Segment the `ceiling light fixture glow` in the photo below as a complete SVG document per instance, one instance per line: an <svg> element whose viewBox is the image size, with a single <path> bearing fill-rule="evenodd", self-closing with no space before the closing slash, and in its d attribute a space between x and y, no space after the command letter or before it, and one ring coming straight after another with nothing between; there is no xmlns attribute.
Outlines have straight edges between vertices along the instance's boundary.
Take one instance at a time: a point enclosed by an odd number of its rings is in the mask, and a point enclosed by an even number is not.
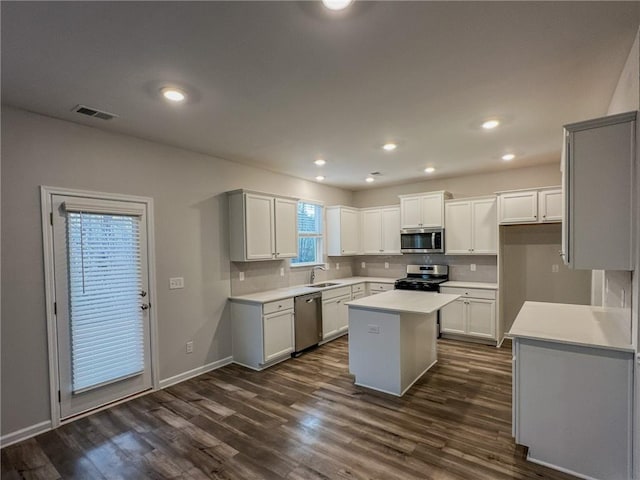
<svg viewBox="0 0 640 480"><path fill-rule="evenodd" d="M428 174L432 173L436 170L435 169L434 167L428 167L424 169L424 172Z"/></svg>
<svg viewBox="0 0 640 480"><path fill-rule="evenodd" d="M510 161L514 159L515 157L515 155L511 153L507 154L506 154L501 157L503 161Z"/></svg>
<svg viewBox="0 0 640 480"><path fill-rule="evenodd" d="M375 178L374 178L370 176L365 179L365 180L367 183L371 183L375 181Z"/></svg>
<svg viewBox="0 0 640 480"><path fill-rule="evenodd" d="M490 119L492 120L487 120L482 123L482 128L486 130L491 130L499 126L500 122L499 121L495 119Z"/></svg>
<svg viewBox="0 0 640 480"><path fill-rule="evenodd" d="M315 179L320 182L325 180L325 177L321 175L317 176L316 175Z"/></svg>
<svg viewBox="0 0 640 480"><path fill-rule="evenodd" d="M393 151L397 148L397 144L393 143L387 143L382 146L382 147L384 150L389 152Z"/></svg>
<svg viewBox="0 0 640 480"><path fill-rule="evenodd" d="M326 164L326 161L323 159L318 159L314 161L315 165L320 166L322 166Z"/></svg>
<svg viewBox="0 0 640 480"><path fill-rule="evenodd" d="M322 0L323 5L327 8L331 10L337 11L338 10L342 10L349 6L353 1L354 0Z"/></svg>
<svg viewBox="0 0 640 480"><path fill-rule="evenodd" d="M163 97L168 100L174 102L181 102L185 100L186 96L184 92L178 89L170 87L166 87L161 90Z"/></svg>

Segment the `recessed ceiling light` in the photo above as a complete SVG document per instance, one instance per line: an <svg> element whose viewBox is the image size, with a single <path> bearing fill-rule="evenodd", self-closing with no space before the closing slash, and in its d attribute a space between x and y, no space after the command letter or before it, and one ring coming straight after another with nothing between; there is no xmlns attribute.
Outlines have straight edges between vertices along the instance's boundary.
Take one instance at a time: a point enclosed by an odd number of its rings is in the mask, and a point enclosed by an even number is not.
<svg viewBox="0 0 640 480"><path fill-rule="evenodd" d="M385 151L389 151L387 152L393 151L397 148L397 144L393 143L387 143L382 146L382 147Z"/></svg>
<svg viewBox="0 0 640 480"><path fill-rule="evenodd" d="M375 181L375 178L374 178L370 176L365 179L365 180L367 183L371 183Z"/></svg>
<svg viewBox="0 0 640 480"><path fill-rule="evenodd" d="M433 167L428 167L424 169L424 172L429 174L434 172L435 170L435 168Z"/></svg>
<svg viewBox="0 0 640 480"><path fill-rule="evenodd" d="M184 92L178 89L170 87L166 87L161 90L163 97L168 100L174 102L181 102L185 100L186 96Z"/></svg>
<svg viewBox="0 0 640 480"><path fill-rule="evenodd" d="M323 159L318 159L314 161L315 165L320 166L322 166L326 164L326 161Z"/></svg>
<svg viewBox="0 0 640 480"><path fill-rule="evenodd" d="M503 161L510 161L514 159L515 157L515 155L511 153L507 154L506 154L501 157Z"/></svg>
<svg viewBox="0 0 640 480"><path fill-rule="evenodd" d="M354 0L322 0L323 5L327 8L331 10L340 10L344 9L349 6L352 2Z"/></svg>
<svg viewBox="0 0 640 480"><path fill-rule="evenodd" d="M494 129L495 128L500 125L499 121L495 119L490 119L492 120L487 120L482 123L482 128L488 130Z"/></svg>
<svg viewBox="0 0 640 480"><path fill-rule="evenodd" d="M321 181L325 180L325 177L321 175L315 177L316 180L321 182Z"/></svg>

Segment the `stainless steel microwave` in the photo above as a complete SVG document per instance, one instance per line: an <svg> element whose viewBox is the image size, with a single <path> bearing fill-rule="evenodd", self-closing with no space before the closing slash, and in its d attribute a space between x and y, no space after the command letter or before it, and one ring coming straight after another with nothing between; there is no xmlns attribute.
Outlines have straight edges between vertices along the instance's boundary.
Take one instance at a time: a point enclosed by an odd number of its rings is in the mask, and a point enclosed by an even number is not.
<svg viewBox="0 0 640 480"><path fill-rule="evenodd" d="M444 229L440 228L414 228L410 229L401 229L401 253L444 253Z"/></svg>

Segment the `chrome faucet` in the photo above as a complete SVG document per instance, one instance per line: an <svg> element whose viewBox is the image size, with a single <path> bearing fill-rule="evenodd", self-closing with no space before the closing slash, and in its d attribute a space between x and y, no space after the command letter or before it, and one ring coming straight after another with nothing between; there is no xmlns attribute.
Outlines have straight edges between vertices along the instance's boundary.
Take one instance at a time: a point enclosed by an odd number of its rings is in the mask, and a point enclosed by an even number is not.
<svg viewBox="0 0 640 480"><path fill-rule="evenodd" d="M312 268L310 274L310 283L313 284L315 279L316 271L316 269L319 269L323 271L326 271L326 268L323 266L318 265L313 267Z"/></svg>

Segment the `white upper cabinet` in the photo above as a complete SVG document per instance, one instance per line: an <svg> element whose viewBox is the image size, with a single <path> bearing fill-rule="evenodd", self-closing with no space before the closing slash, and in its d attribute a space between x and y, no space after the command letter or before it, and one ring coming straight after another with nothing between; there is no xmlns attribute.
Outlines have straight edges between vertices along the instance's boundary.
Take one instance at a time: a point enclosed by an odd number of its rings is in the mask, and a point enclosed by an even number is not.
<svg viewBox="0 0 640 480"><path fill-rule="evenodd" d="M562 188L554 188L552 189L546 189L538 192L538 210L541 223L542 222L562 222L563 202Z"/></svg>
<svg viewBox="0 0 640 480"><path fill-rule="evenodd" d="M447 201L445 205L445 245L447 254L497 254L497 225L496 202L495 196L483 198Z"/></svg>
<svg viewBox="0 0 640 480"><path fill-rule="evenodd" d="M400 254L400 208L396 206L367 209L361 209L362 231L362 253L367 254Z"/></svg>
<svg viewBox="0 0 640 480"><path fill-rule="evenodd" d="M349 207L339 206L332 206L326 208L327 222L327 254L330 256L342 256L355 255L360 253L360 213L358 209Z"/></svg>
<svg viewBox="0 0 640 480"><path fill-rule="evenodd" d="M278 197L267 194L237 190L229 193L229 220L230 242L230 261L249 261L268 260L284 258L293 258L298 255L297 212L297 198Z"/></svg>
<svg viewBox="0 0 640 480"><path fill-rule="evenodd" d="M541 223L562 222L562 191L561 187L545 187L534 189L502 192L498 192L498 215L500 224L522 224Z"/></svg>
<svg viewBox="0 0 640 480"><path fill-rule="evenodd" d="M409 195L403 195L399 196L401 202L400 206L401 216L401 228L438 228L444 226L444 201L452 196L450 193L442 191L438 192L433 192Z"/></svg>
<svg viewBox="0 0 640 480"><path fill-rule="evenodd" d="M633 270L633 232L637 225L637 212L634 216L633 200L639 193L634 187L634 167L636 152L636 111L573 124L565 126L565 148L562 167L565 209L563 248L564 261L573 269Z"/></svg>

